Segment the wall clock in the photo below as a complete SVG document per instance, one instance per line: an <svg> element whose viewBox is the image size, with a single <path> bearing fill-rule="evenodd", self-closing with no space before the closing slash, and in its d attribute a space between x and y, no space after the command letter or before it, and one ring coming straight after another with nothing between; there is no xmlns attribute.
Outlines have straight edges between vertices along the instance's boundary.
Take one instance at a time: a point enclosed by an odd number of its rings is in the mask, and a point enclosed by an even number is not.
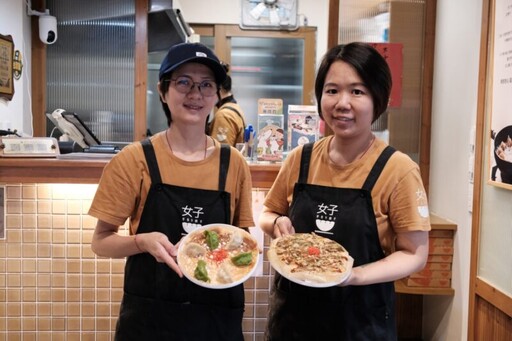
<svg viewBox="0 0 512 341"><path fill-rule="evenodd" d="M299 25L298 15L297 11L298 7L298 0L241 0L241 18L240 27L243 29L258 29L281 30L294 30L298 29Z"/></svg>

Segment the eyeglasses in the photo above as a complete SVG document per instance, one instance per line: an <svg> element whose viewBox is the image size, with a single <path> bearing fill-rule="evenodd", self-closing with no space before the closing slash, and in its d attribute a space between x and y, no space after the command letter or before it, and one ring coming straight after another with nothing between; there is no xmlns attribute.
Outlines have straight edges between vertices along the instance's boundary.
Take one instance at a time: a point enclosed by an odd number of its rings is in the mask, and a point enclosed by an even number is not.
<svg viewBox="0 0 512 341"><path fill-rule="evenodd" d="M210 80L205 80L201 82L195 82L189 77L185 76L181 76L175 79L168 79L164 81L174 82L175 88L177 91L183 94L187 94L197 85L199 91L203 96L207 97L214 96L217 92L217 85L214 81Z"/></svg>

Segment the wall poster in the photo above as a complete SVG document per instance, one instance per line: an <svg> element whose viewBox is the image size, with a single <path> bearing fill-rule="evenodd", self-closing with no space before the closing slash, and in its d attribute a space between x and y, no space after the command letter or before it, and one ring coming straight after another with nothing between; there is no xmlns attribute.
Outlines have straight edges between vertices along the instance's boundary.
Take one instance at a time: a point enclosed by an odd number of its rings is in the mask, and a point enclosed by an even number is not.
<svg viewBox="0 0 512 341"><path fill-rule="evenodd" d="M496 186L512 190L512 72L512 19L512 0L502 0L496 2L495 20L494 45L491 62L492 88L490 116L490 131L488 135L489 140L489 154L488 160L490 169L489 183Z"/></svg>

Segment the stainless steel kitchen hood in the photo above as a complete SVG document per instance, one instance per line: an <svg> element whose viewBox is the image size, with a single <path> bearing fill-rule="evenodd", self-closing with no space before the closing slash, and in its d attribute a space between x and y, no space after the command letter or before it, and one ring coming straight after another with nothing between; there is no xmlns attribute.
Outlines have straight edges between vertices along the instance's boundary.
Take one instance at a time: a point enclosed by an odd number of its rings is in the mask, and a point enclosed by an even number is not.
<svg viewBox="0 0 512 341"><path fill-rule="evenodd" d="M185 21L179 9L172 9L172 1L159 0L161 1L154 0L150 2L150 9L148 15L148 52L166 51L172 46L179 43L185 42L191 34L191 29Z"/></svg>

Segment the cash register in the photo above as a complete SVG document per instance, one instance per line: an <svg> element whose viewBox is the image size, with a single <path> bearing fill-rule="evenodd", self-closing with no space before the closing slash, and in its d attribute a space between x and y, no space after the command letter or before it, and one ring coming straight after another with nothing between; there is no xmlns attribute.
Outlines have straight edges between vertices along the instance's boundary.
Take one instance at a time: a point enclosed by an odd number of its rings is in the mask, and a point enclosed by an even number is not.
<svg viewBox="0 0 512 341"><path fill-rule="evenodd" d="M49 119L59 130L63 136L72 140L73 141L72 145L76 144L81 148L80 152L86 153L105 154L115 154L121 150L117 145L103 144L101 142L90 129L81 119L76 113L67 111L63 109L56 109L50 114L46 114ZM64 146L65 141L60 141L59 146L62 154L64 154L66 150L71 148ZM72 146L70 152L75 150Z"/></svg>

